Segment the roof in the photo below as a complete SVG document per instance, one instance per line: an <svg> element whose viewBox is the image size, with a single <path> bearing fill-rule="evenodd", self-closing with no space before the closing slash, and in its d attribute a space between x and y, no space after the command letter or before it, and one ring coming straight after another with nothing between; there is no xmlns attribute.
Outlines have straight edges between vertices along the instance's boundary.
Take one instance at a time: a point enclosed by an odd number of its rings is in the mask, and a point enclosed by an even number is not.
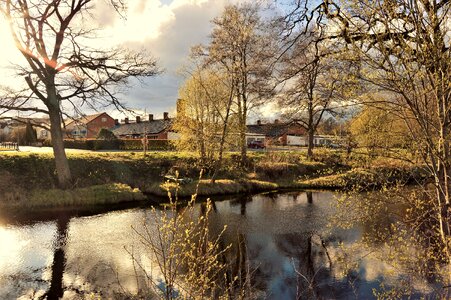
<svg viewBox="0 0 451 300"><path fill-rule="evenodd" d="M83 124L85 125L89 123L103 114L108 115L107 113L103 112L95 114L84 116L83 117L70 121L67 125L66 123L66 127L69 126L73 125L73 123L79 124Z"/></svg>
<svg viewBox="0 0 451 300"><path fill-rule="evenodd" d="M157 134L161 132L169 129L172 125L174 119L157 119L150 121L144 121L137 123L121 124L112 129L112 132L117 136L129 135L138 134L143 134L145 131L149 134Z"/></svg>
<svg viewBox="0 0 451 300"><path fill-rule="evenodd" d="M277 123L263 124L247 125L247 129L248 133L258 134L262 134L268 137L271 137L276 138L281 136L285 134L289 134L290 133L290 129L294 126L298 127L302 130L304 130L304 128L296 121L289 121L291 122L281 123Z"/></svg>

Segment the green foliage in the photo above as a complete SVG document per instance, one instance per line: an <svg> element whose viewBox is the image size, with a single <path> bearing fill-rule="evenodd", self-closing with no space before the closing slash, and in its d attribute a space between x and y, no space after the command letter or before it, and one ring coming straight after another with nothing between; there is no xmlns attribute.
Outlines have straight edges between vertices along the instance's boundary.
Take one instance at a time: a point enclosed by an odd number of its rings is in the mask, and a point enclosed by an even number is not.
<svg viewBox="0 0 451 300"><path fill-rule="evenodd" d="M117 138L113 133L113 132L105 128L102 128L99 132L97 136L97 139L100 140L117 140Z"/></svg>
<svg viewBox="0 0 451 300"><path fill-rule="evenodd" d="M152 209L152 227L149 227L147 221L143 225L143 230L134 229L137 237L147 250L148 259L153 260L161 275L161 281L154 280L152 275L142 263L142 257L136 257L132 249L125 248L133 261L149 280L143 281L137 281L140 298L156 297L164 300L180 299L244 299L244 295L251 293L248 282L248 274L243 276L248 266L242 245L238 249L235 259L232 252L232 244L224 245L223 237L227 227L217 230L211 225L210 216L213 212L213 203L209 200L202 204L199 212L195 206L196 194L191 195L191 199L184 208L180 210L176 191L175 200L172 193L168 193L169 203L160 210Z"/></svg>
<svg viewBox="0 0 451 300"><path fill-rule="evenodd" d="M352 136L360 147L365 147L370 150L369 154L374 155L381 153L389 149L396 148L409 148L412 144L412 140L409 138L410 132L404 120L397 116L395 112L391 111L391 107L382 106L378 107L366 106L359 115L358 115L351 121L350 130Z"/></svg>
<svg viewBox="0 0 451 300"><path fill-rule="evenodd" d="M199 154L199 159L204 166L212 165L215 160L226 150L230 132L233 125L230 116L232 101L229 83L230 78L214 69L202 69L196 71L188 78L179 91L180 96L183 100L183 109L179 113L172 128L181 135L181 139L173 142L178 150L186 150L193 151Z"/></svg>

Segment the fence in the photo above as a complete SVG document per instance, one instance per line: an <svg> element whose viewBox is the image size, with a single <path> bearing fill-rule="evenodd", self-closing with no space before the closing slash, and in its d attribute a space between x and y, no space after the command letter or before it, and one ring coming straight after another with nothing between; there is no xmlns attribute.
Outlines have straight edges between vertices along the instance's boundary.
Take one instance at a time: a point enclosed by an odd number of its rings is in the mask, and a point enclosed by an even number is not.
<svg viewBox="0 0 451 300"><path fill-rule="evenodd" d="M14 142L1 142L0 145L0 150L14 150L18 151L19 150L19 146L18 143Z"/></svg>

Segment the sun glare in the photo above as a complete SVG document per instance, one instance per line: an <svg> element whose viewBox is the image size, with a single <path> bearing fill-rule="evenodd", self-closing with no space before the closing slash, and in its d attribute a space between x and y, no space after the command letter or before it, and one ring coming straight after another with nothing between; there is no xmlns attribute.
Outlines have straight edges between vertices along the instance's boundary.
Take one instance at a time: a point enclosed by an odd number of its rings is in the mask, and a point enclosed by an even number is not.
<svg viewBox="0 0 451 300"><path fill-rule="evenodd" d="M17 50L14 45L14 42L9 32L9 30L6 22L4 19L0 19L0 39L1 43L0 52L0 66L2 66L13 60L17 53Z"/></svg>
<svg viewBox="0 0 451 300"><path fill-rule="evenodd" d="M0 227L0 270L5 268L8 263L15 259L19 251L21 246L21 242L19 238L15 233L15 232L2 227Z"/></svg>

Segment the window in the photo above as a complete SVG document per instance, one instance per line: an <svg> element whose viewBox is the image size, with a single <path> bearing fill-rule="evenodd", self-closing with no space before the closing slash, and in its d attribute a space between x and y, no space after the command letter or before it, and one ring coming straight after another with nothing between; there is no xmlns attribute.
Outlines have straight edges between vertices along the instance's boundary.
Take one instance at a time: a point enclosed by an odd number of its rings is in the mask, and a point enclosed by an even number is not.
<svg viewBox="0 0 451 300"><path fill-rule="evenodd" d="M101 120L101 122L105 123L107 120L107 118L106 117L102 117Z"/></svg>

